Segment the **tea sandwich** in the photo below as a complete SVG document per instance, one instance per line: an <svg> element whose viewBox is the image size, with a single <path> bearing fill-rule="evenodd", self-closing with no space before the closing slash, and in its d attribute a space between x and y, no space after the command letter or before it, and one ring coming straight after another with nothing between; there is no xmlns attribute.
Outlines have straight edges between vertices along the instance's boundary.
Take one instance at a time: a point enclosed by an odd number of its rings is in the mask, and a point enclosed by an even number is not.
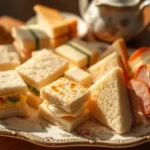
<svg viewBox="0 0 150 150"><path fill-rule="evenodd" d="M48 85L44 87L40 90L41 96L45 101L49 101L47 103L47 109L43 106L44 104L40 106L40 112L44 112L42 113L43 114L39 113L40 117L41 117L49 121L48 117L45 117L47 113L50 117L49 116L50 119L52 115L55 119L56 118L53 123L59 126L61 128L68 131L72 130L82 123L89 118L88 117L89 112L86 108L84 104L88 101L90 97L90 93L88 89L84 87L77 83L71 81L64 77L62 77ZM61 122L62 124L58 123Z"/></svg>
<svg viewBox="0 0 150 150"><path fill-rule="evenodd" d="M12 70L10 71L1 71L0 74L0 118L17 117L15 116L26 117L28 116L28 107L26 102L27 100L27 87L23 80L21 78L17 73L16 71Z"/></svg>
<svg viewBox="0 0 150 150"><path fill-rule="evenodd" d="M53 51L60 56L65 58L66 59L72 64L80 68L87 67L88 67L95 63L98 59L98 54L99 56L98 50L91 47L85 42L82 41L78 39L73 39L75 40L72 40L58 47Z"/></svg>
<svg viewBox="0 0 150 150"><path fill-rule="evenodd" d="M28 103L37 108L38 106L42 101L40 97L39 98L40 93L41 92L39 92L41 88L61 77L68 68L68 61L61 58L50 51L45 49L44 49L38 53L27 61L18 67L17 66L16 70L23 79L27 84L28 86L29 98ZM37 96L39 97L37 100Z"/></svg>

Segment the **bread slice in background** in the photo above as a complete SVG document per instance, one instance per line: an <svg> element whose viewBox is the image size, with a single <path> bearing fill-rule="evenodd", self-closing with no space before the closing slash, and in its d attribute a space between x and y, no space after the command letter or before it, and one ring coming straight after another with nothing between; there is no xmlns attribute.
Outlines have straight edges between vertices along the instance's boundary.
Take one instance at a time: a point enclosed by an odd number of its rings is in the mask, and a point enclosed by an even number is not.
<svg viewBox="0 0 150 150"><path fill-rule="evenodd" d="M10 45L0 45L0 71L14 70L12 69L14 69L21 64L19 57L19 55L17 54L15 46L14 47L11 43Z"/></svg>
<svg viewBox="0 0 150 150"><path fill-rule="evenodd" d="M128 66L127 59L128 61L128 50L126 45L124 39L120 38L118 39L112 43L112 45L105 50L107 51L104 51L100 57L102 59L114 52L117 52L121 57L123 63L127 72L129 71Z"/></svg>
<svg viewBox="0 0 150 150"><path fill-rule="evenodd" d="M95 64L90 67L89 68L88 70L89 72L92 76L92 81L95 82L102 77L108 72L115 67L119 67L123 69L124 69L124 66L121 59L119 54L117 52L113 52L113 53L109 55L103 59L99 61Z"/></svg>
<svg viewBox="0 0 150 150"><path fill-rule="evenodd" d="M50 8L40 5L35 5L34 8L35 13L36 11L36 15L37 17L38 23L51 38L63 36L62 35L68 34L69 30L68 25L67 27L67 23L58 11L54 9Z"/></svg>
<svg viewBox="0 0 150 150"><path fill-rule="evenodd" d="M132 122L132 118L129 100L125 81L123 74L122 69L118 67L115 67L104 76L100 79L94 84L90 87L91 95L91 100L88 105L91 115L102 123L110 128L119 134L123 134L130 131Z"/></svg>

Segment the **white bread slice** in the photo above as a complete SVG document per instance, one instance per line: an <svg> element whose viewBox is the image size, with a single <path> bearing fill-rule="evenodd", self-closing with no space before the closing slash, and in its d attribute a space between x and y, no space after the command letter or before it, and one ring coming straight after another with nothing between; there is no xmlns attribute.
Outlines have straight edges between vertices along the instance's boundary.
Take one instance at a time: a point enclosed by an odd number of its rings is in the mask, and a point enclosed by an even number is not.
<svg viewBox="0 0 150 150"><path fill-rule="evenodd" d="M123 63L126 70L127 72L128 70L128 65L127 61L128 57L128 50L126 45L124 39L121 38L117 39L117 40L113 42L113 44L109 47L108 48L100 57L102 59L114 52L118 52L118 53L121 57Z"/></svg>
<svg viewBox="0 0 150 150"><path fill-rule="evenodd" d="M19 93L26 94L27 92L27 86L21 78L17 73L16 71L12 70L10 71L8 71L0 72L0 95L2 95L16 92Z"/></svg>
<svg viewBox="0 0 150 150"><path fill-rule="evenodd" d="M35 94L29 89L28 88L27 97L28 95L27 103L35 108L38 108L39 106L43 101L43 100L40 96Z"/></svg>
<svg viewBox="0 0 150 150"><path fill-rule="evenodd" d="M88 89L84 87L77 83L71 81L64 77L62 77L52 83L44 87L40 90L40 93L42 98L47 100L50 101L51 104L57 107L62 109L67 112L70 113L76 110L82 106L85 102L89 100L90 96L90 93Z"/></svg>
<svg viewBox="0 0 150 150"><path fill-rule="evenodd" d="M34 8L35 13L36 11L36 15L38 22L38 23L41 27L51 38L55 37L59 37L63 35L66 35L69 31L69 27L68 29L67 23L57 10L50 8L40 5L35 5Z"/></svg>
<svg viewBox="0 0 150 150"><path fill-rule="evenodd" d="M19 56L16 51L16 48L12 45L0 45L0 71L4 71L16 69L15 68L20 65L21 62L20 61Z"/></svg>
<svg viewBox="0 0 150 150"><path fill-rule="evenodd" d="M113 53L103 59L99 61L95 64L90 67L89 68L88 70L89 72L92 76L92 81L95 82L103 76L108 72L115 67L122 67L120 68L124 69L124 67L122 63L122 61L118 53L117 52L113 52Z"/></svg>
<svg viewBox="0 0 150 150"><path fill-rule="evenodd" d="M92 82L92 77L89 73L84 71L85 70L83 70L79 68L75 67L65 72L65 77L68 78L68 79L78 83L88 88L89 87L91 86Z"/></svg>
<svg viewBox="0 0 150 150"><path fill-rule="evenodd" d="M12 108L0 109L0 120L2 118L17 117L28 117L28 105L26 104L22 105L24 106L19 107L15 108L17 107Z"/></svg>
<svg viewBox="0 0 150 150"><path fill-rule="evenodd" d="M58 126L60 128L69 132L75 129L80 125L84 123L84 122L88 120L89 115L89 111L90 110L86 109L85 110L80 116L75 118L73 117L57 117L49 111L48 107L49 103L48 101L44 100L44 101L39 107L39 116L44 119L53 124Z"/></svg>
<svg viewBox="0 0 150 150"><path fill-rule="evenodd" d="M39 90L44 86L52 82L64 74L64 72L68 69L68 65L69 65L68 61L61 58L48 50L44 49L43 50L31 58L23 64L16 68L17 71L26 83L27 83L38 90Z"/></svg>
<svg viewBox="0 0 150 150"><path fill-rule="evenodd" d="M98 80L95 84L90 87L91 93L91 97L92 101L91 102L88 106L90 110L92 116L99 120L99 121L113 130L117 133L119 134L123 134L130 131L132 122L132 118L129 100L126 86L125 81L123 74L122 69L118 67L116 67L110 71L102 78Z"/></svg>

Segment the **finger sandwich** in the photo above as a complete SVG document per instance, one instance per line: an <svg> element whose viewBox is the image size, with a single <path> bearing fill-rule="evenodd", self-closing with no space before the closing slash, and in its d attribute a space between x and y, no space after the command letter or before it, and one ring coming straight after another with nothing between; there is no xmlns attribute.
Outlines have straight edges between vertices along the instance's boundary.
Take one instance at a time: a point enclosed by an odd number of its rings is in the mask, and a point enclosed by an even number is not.
<svg viewBox="0 0 150 150"><path fill-rule="evenodd" d="M26 101L27 101L27 87L23 80L21 78L16 72L17 71L12 70L10 71L5 71L0 72L0 118L15 117L15 116L26 117L27 115L28 109Z"/></svg>
<svg viewBox="0 0 150 150"><path fill-rule="evenodd" d="M15 46L11 45L0 45L0 71L4 71L16 69L15 68L20 65L21 61L20 63L19 55L17 54Z"/></svg>
<svg viewBox="0 0 150 150"><path fill-rule="evenodd" d="M67 131L71 131L84 122L88 119L89 110L85 108L84 104L88 101L90 97L90 93L88 89L84 87L77 83L71 81L64 77L63 77L44 87L40 90L41 96L45 101L40 105L39 110L39 116L48 121Z"/></svg>
<svg viewBox="0 0 150 150"><path fill-rule="evenodd" d="M77 35L77 21L74 19L64 19L62 15L60 14L58 10L50 8L40 5L35 5L34 8L39 26L48 34L51 40L51 44L52 48L54 48L64 43L70 39L71 39Z"/></svg>
<svg viewBox="0 0 150 150"><path fill-rule="evenodd" d="M80 68L87 67L88 67L95 63L98 59L98 50L96 49L94 49L87 44L87 43L82 41L78 39L74 39L60 46L55 49L54 50L55 53L60 56L65 58L66 59L72 64Z"/></svg>
<svg viewBox="0 0 150 150"><path fill-rule="evenodd" d="M36 108L38 107L38 106L42 101L43 100L39 97L40 95L40 89L50 83L62 76L64 73L68 68L68 61L61 58L50 51L45 49L41 51L24 63L23 64L16 68L16 70L26 83L28 86L28 96L29 98L27 102Z"/></svg>
<svg viewBox="0 0 150 150"><path fill-rule="evenodd" d="M15 40L15 44L17 47L20 54L20 55L31 56L31 52L34 51L44 48L50 48L50 39L48 35L42 30L40 29L36 26L30 26L26 27L24 26L22 27L16 27L12 29L12 34Z"/></svg>

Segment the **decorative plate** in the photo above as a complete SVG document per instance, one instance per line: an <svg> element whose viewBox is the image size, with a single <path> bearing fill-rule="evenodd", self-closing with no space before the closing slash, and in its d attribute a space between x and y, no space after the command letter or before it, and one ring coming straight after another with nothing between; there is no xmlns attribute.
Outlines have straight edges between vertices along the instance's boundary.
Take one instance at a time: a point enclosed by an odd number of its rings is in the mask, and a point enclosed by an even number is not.
<svg viewBox="0 0 150 150"><path fill-rule="evenodd" d="M118 135L106 127L101 124L97 121L91 118L89 120L79 127L74 131L70 133L64 131L53 125L52 125L45 121L39 118L37 110L33 109L34 108L29 107L29 112L30 116L27 118L17 118L17 117L0 120L0 136L7 136L21 139L29 141L38 145L52 147L62 147L81 146L102 147L108 147L112 148L115 147L121 148L135 146L150 141L150 126L147 122L139 124L130 131L132 132L122 135Z"/></svg>
<svg viewBox="0 0 150 150"><path fill-rule="evenodd" d="M86 24L82 18L74 14L67 12L61 12L61 14L64 18L68 19L66 18L75 18L77 21L78 26L77 24L78 37L80 38L83 38L86 34L88 32L88 28ZM37 24L36 17L33 17L27 21L26 24L27 25L33 25Z"/></svg>

